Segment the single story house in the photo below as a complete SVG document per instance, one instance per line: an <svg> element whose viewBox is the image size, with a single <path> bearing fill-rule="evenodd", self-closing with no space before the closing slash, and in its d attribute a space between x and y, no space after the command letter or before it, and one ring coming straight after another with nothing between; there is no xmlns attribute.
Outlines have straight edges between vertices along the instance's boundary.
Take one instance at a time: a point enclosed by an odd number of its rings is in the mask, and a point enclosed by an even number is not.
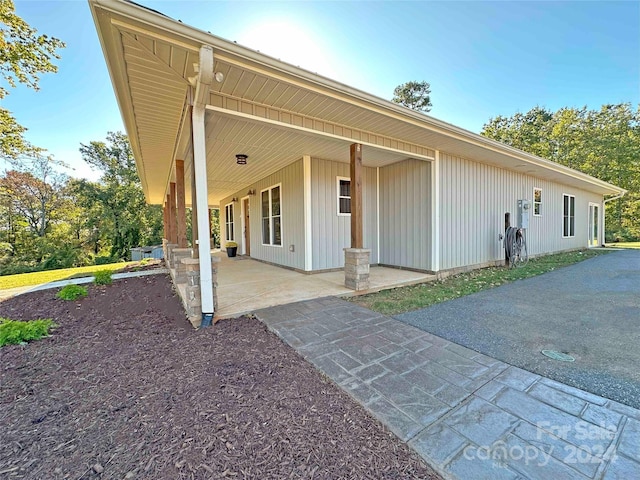
<svg viewBox="0 0 640 480"><path fill-rule="evenodd" d="M370 264L437 272L496 264L505 258L500 236L505 231L505 212L511 212L512 224L518 224L519 201L528 200L529 209L521 210L528 219L526 233L529 254L535 255L603 244L605 200L625 194L625 190L580 172L524 152L297 67L184 24L131 2L120 0L88 0L91 9L148 203L165 205L166 229L185 247L184 206L192 204L200 211L220 207L223 247L227 240L236 242L240 254L307 273L345 267L345 247L368 250ZM203 287L211 283L208 223L202 214L196 222L200 260L203 313L213 313L213 301Z"/></svg>

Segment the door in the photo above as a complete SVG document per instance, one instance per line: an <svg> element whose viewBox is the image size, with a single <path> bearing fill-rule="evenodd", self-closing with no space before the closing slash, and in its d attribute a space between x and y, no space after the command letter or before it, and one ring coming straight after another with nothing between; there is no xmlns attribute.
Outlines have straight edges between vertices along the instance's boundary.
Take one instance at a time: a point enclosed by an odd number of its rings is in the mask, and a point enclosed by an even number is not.
<svg viewBox="0 0 640 480"><path fill-rule="evenodd" d="M589 226L588 247L595 247L599 246L599 205L591 203L589 205L589 220L588 222Z"/></svg>
<svg viewBox="0 0 640 480"><path fill-rule="evenodd" d="M243 225L244 229L243 233L244 237L244 254L250 257L250 219L249 198L245 198L243 201Z"/></svg>

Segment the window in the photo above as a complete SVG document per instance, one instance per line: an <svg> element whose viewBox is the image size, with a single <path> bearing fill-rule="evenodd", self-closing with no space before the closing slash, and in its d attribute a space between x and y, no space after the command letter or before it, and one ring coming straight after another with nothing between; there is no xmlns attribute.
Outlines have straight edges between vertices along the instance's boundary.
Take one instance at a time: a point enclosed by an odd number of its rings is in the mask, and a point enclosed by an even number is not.
<svg viewBox="0 0 640 480"><path fill-rule="evenodd" d="M264 245L282 246L281 229L281 187L278 185L265 190L261 191L262 230L262 237Z"/></svg>
<svg viewBox="0 0 640 480"><path fill-rule="evenodd" d="M533 202L534 206L533 214L536 216L541 216L542 214L541 205L542 207L542 189L540 188L534 188L533 194L534 200Z"/></svg>
<svg viewBox="0 0 640 480"><path fill-rule="evenodd" d="M571 195L563 194L563 237L575 237L575 196Z"/></svg>
<svg viewBox="0 0 640 480"><path fill-rule="evenodd" d="M225 206L225 237L226 241L234 241L234 212L233 203L232 203Z"/></svg>
<svg viewBox="0 0 640 480"><path fill-rule="evenodd" d="M337 177L337 193L338 215L351 215L351 196L350 179L342 177Z"/></svg>

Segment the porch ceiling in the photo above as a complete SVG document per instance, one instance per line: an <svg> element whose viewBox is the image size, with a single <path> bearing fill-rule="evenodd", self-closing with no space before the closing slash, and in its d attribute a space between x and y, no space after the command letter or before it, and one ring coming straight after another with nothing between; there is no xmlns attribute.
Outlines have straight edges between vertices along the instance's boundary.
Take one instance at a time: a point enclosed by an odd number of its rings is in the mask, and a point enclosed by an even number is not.
<svg viewBox="0 0 640 480"><path fill-rule="evenodd" d="M223 83L213 83L206 118L209 201L212 206L225 197L305 155L347 162L349 142L364 143L364 165L382 166L408 158L431 159L436 150L575 186L602 194L621 193L622 189L559 165L514 149L430 117L410 110L284 63L188 26L133 3L119 0L89 0L125 126L130 139L146 198L149 203L163 203L169 182L173 179L173 162L176 158L185 159L189 170L191 137L189 109L192 78L196 76L199 48L208 44L214 49L215 71L225 74ZM235 165L235 153L249 154L248 166Z"/></svg>
<svg viewBox="0 0 640 480"><path fill-rule="evenodd" d="M346 139L331 138L309 132L302 132L249 120L235 118L222 113L209 111L206 115L207 155L207 167L209 195L209 201L212 206L217 206L220 200L280 169L309 154L313 157L346 163L350 161L349 144L354 143ZM373 147L363 147L363 165L371 167L380 167L410 158L408 154L391 152ZM235 156L238 152L248 155L247 165L237 165ZM190 178L191 163L187 167L187 178ZM191 197L187 186L187 200Z"/></svg>

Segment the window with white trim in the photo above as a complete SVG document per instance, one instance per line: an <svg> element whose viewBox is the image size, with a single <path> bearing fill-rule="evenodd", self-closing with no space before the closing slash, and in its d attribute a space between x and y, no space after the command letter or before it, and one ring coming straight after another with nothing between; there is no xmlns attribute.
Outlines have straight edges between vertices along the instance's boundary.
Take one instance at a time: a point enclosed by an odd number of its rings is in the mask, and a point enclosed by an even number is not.
<svg viewBox="0 0 640 480"><path fill-rule="evenodd" d="M542 189L540 188L534 188L533 191L533 207L534 205L533 214L536 216L541 216L542 214Z"/></svg>
<svg viewBox="0 0 640 480"><path fill-rule="evenodd" d="M225 205L225 237L226 241L234 241L234 212L233 203Z"/></svg>
<svg viewBox="0 0 640 480"><path fill-rule="evenodd" d="M575 237L575 196L566 194L563 194L563 237Z"/></svg>
<svg viewBox="0 0 640 480"><path fill-rule="evenodd" d="M261 191L261 204L262 226L262 243L265 245L282 246L281 205L281 186L277 185Z"/></svg>
<svg viewBox="0 0 640 480"><path fill-rule="evenodd" d="M351 182L349 178L343 177L337 177L337 209L338 207L337 215L351 215Z"/></svg>

